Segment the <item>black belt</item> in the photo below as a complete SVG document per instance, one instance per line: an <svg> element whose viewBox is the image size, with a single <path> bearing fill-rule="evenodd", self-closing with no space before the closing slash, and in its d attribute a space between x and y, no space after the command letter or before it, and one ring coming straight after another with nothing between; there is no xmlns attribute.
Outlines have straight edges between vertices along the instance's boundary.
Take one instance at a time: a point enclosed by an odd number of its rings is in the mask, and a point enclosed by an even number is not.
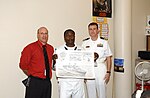
<svg viewBox="0 0 150 98"><path fill-rule="evenodd" d="M33 76L28 76L34 79L43 80L50 81L50 78L41 78Z"/></svg>

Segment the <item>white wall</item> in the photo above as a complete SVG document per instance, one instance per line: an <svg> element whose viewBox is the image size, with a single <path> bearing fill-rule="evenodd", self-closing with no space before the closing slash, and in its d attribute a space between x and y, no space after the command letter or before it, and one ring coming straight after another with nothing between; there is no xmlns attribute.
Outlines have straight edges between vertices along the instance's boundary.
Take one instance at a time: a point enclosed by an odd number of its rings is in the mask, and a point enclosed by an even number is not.
<svg viewBox="0 0 150 98"><path fill-rule="evenodd" d="M142 50L145 51L146 51L146 38L145 34L146 20L147 15L150 15L150 8L149 3L150 5L150 0L132 0L132 63L133 73L132 71L133 75L133 81L135 77L134 77L135 75L134 74L135 60L138 56L138 51ZM135 85L134 84L134 80L133 83L133 92L134 90Z"/></svg>
<svg viewBox="0 0 150 98"><path fill-rule="evenodd" d="M24 89L25 89L21 82L25 77L25 76L19 68L19 61L21 52L24 46L25 46L31 42L36 41L36 30L41 26L46 26L49 30L49 35L50 35L48 43L52 44L55 48L56 47L62 44L63 44L63 33L65 29L70 28L71 28L76 31L76 41L79 45L80 44L82 39L88 36L87 30L87 26L89 22L91 22L92 18L91 17L91 0L0 0L0 50L1 48L0 55L0 70L1 68L0 75L0 98L23 98L24 94ZM54 86L53 94L53 98L57 98L57 88L55 79L53 79L53 88ZM113 40L112 35L111 33L110 39L111 46L113 49ZM110 18L110 27L112 30L112 21ZM111 98L111 93L109 92L108 98ZM108 87L109 91L111 91L111 86ZM112 83L110 82L109 86Z"/></svg>

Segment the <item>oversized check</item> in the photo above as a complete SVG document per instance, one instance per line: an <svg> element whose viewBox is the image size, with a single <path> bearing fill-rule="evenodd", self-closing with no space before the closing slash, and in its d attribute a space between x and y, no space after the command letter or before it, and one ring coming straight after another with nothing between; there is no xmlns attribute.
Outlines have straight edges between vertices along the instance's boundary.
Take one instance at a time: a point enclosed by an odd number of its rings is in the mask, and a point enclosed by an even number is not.
<svg viewBox="0 0 150 98"><path fill-rule="evenodd" d="M90 51L72 51L69 50L65 51L57 51L58 59L56 61L56 76L59 77L74 78L78 78L93 79L95 78L94 69L94 53Z"/></svg>

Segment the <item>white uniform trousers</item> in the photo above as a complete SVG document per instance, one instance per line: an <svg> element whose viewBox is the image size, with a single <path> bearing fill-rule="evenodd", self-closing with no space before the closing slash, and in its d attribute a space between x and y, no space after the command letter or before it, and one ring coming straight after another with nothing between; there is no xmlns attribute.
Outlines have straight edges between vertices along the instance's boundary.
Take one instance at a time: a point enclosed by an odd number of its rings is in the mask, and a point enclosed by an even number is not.
<svg viewBox="0 0 150 98"><path fill-rule="evenodd" d="M74 79L65 79L60 81L59 82L59 90L60 96L59 94L60 97L58 98L85 98L84 87L84 79L76 79L78 80Z"/></svg>
<svg viewBox="0 0 150 98"><path fill-rule="evenodd" d="M88 98L106 98L106 84L104 79L106 72L106 67L104 63L102 63L96 67L94 67L95 76L95 80L87 80L87 83L86 81L87 88Z"/></svg>

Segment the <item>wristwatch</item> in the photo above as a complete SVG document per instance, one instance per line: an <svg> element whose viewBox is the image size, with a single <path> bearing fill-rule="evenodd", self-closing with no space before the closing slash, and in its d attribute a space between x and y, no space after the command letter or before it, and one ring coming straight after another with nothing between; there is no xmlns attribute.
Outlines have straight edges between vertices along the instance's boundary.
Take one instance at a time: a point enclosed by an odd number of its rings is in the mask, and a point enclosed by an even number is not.
<svg viewBox="0 0 150 98"><path fill-rule="evenodd" d="M110 71L105 72L110 74L112 72Z"/></svg>

